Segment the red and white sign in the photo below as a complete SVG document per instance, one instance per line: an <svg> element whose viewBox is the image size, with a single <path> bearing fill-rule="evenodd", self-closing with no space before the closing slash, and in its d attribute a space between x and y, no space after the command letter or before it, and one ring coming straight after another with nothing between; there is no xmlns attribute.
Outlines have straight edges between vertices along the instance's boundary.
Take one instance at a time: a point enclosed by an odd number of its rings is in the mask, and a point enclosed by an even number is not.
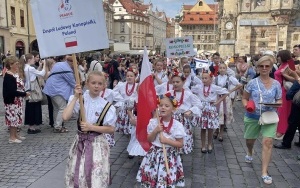
<svg viewBox="0 0 300 188"><path fill-rule="evenodd" d="M77 46L77 38L75 37L69 37L65 38L65 44L66 48L73 47Z"/></svg>

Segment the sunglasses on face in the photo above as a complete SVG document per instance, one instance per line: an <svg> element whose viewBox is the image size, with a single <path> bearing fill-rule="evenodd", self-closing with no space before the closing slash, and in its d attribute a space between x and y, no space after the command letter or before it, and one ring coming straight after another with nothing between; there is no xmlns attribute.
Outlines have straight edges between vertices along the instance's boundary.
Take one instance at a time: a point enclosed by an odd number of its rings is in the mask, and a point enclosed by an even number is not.
<svg viewBox="0 0 300 188"><path fill-rule="evenodd" d="M259 68L270 68L270 65L258 65Z"/></svg>

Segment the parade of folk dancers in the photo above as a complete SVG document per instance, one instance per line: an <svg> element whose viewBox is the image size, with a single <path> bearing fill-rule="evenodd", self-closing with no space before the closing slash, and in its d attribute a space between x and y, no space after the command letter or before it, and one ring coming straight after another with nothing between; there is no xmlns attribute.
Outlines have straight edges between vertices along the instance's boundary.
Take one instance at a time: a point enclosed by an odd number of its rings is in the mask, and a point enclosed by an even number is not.
<svg viewBox="0 0 300 188"><path fill-rule="evenodd" d="M70 123L76 130L67 156L64 178L64 188L109 188L113 183L111 164L111 151L115 148L126 151L128 161L136 159L138 167L135 176L136 183L131 187L163 188L188 187L184 167L184 158L197 154L210 158L216 151L215 145L229 142L228 127L235 123L235 110L237 106L243 110L243 136L246 150L242 157L247 166L256 160L254 156L254 145L261 136L261 153L256 154L261 156L261 171L257 172L262 184L271 185L273 181L271 166L272 148L289 149L299 124L300 78L299 60L295 58L300 56L300 45L293 46L293 54L288 50L281 50L277 52L266 50L258 54L229 57L217 52L197 54L194 49L193 37L189 36L163 39L166 44L166 52L150 55L146 45L141 55L109 51L109 42L104 19L102 2L92 0L89 5L79 1L60 0L57 5L49 0L44 4L36 0L31 0L31 5L40 52L34 51L15 57L8 52L2 57L4 68L1 74L3 78L3 95L5 115L5 124L9 133L8 143L14 146L27 142L26 137L20 134L22 125L28 125L27 134L31 136L41 135L43 122L42 106L47 104L49 123L53 134L64 136L71 132L65 124ZM122 135L129 143L119 146L115 138ZM85 14L78 14L81 7L86 7ZM273 144L273 139L282 140L281 144ZM48 14L48 5L54 11ZM300 142L295 142L295 146L300 146Z"/></svg>

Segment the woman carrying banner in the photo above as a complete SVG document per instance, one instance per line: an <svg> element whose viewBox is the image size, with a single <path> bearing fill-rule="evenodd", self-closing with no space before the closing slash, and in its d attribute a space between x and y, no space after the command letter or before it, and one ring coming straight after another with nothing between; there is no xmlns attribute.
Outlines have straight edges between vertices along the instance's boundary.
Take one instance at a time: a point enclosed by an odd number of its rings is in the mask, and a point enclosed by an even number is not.
<svg viewBox="0 0 300 188"><path fill-rule="evenodd" d="M66 188L75 188L73 187L82 188L107 188L109 184L110 172L109 158L110 154L110 150L109 145L104 135L105 134L110 134L114 132L114 126L117 118L115 108L109 103L99 96L100 92L105 86L105 79L99 71L91 71L87 78L87 88L90 89L83 94L85 117L86 115L86 122L78 122L78 132L71 147L66 170L65 185ZM63 119L66 121L70 119L73 115L78 116L80 109L78 99L82 91L82 89L79 83L75 88L75 94L70 97L68 104L63 113Z"/></svg>

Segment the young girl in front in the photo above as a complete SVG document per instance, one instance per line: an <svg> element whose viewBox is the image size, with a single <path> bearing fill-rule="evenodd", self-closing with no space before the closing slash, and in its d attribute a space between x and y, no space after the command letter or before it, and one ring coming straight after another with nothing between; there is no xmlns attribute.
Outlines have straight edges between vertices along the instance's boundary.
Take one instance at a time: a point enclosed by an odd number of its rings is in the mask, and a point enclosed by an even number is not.
<svg viewBox="0 0 300 188"><path fill-rule="evenodd" d="M178 103L174 97L171 93L167 93L167 94L160 96L160 100L159 107L160 116L159 120L156 118L151 119L147 127L148 137L147 136L148 141L152 143L150 150L148 151L141 164L137 176L137 181L142 183L143 186L149 188L175 188L175 186L184 187L185 184L184 179L183 168L180 156L177 149L183 147L183 138L185 135L184 129L182 124L173 118L173 113ZM169 165L170 174L168 176L166 169L164 158L163 150L162 145L165 144L166 149L167 160Z"/></svg>
<svg viewBox="0 0 300 188"><path fill-rule="evenodd" d="M193 137L192 126L196 126L197 122L197 117L199 117L201 113L202 104L199 98L190 91L186 89L183 88L185 78L183 74L178 72L175 70L173 73L172 79L173 85L173 89L174 90L170 91L174 96L178 102L178 107L174 113L174 118L183 124L186 135L184 138L184 145L180 152L180 153L184 154L188 154L192 152L193 148Z"/></svg>
<svg viewBox="0 0 300 188"><path fill-rule="evenodd" d="M203 153L207 153L205 152L211 153L212 151L212 146L213 130L219 128L219 120L216 106L223 100L224 100L228 93L227 89L221 87L214 84L212 84L212 77L209 72L204 72L202 75L202 81L203 85L197 85L192 88L192 91L194 91L200 99L202 103L203 107L202 112L202 116L200 117L198 126L201 128L201 145L202 143L201 152ZM206 150L206 130L208 130L208 147ZM222 95L223 96L218 99L218 95Z"/></svg>
<svg viewBox="0 0 300 188"><path fill-rule="evenodd" d="M163 70L163 60L156 60L154 63L154 68L155 70L153 74L154 84L156 86L161 84L165 82L168 82L168 78L166 74Z"/></svg>
<svg viewBox="0 0 300 188"><path fill-rule="evenodd" d="M91 71L87 78L87 86L88 90L83 94L84 106L84 111L86 122L78 121L78 132L71 147L67 164L65 182L65 188L83 187L96 188L100 187L107 188L109 183L110 173L110 167L109 163L110 151L109 145L104 135L105 134L110 134L114 132L114 126L117 118L115 108L102 98L99 95L100 91L105 87L105 79L99 71ZM80 109L78 100L79 96L82 92L82 87L78 84L75 88L75 94L70 97L68 104L63 113L63 120L68 121L72 115L78 116L80 113Z"/></svg>
<svg viewBox="0 0 300 188"><path fill-rule="evenodd" d="M137 70L130 68L129 67L126 71L126 82L120 82L114 87L113 91L119 93L123 98L122 105L119 105L118 110L118 117L116 125L116 132L120 132L119 133L128 135L131 134L132 125L131 124L129 120L129 117L127 113L127 109L132 108L133 108L135 103L137 99L137 88L138 84L135 81L136 77L138 73Z"/></svg>
<svg viewBox="0 0 300 188"><path fill-rule="evenodd" d="M233 122L234 118L233 117L232 103L230 97L231 96L227 96L220 104L217 108L218 108L219 120L220 128L215 130L213 137L214 139L218 138L218 139L221 143L223 140L223 134L225 125L228 125ZM229 94L241 88L242 86L237 79L233 76L231 76L227 75L227 68L226 64L220 62L219 67L219 73L220 73L217 77L216 76L214 81L216 85L226 89L229 91ZM222 98L222 95L219 95L218 98Z"/></svg>

